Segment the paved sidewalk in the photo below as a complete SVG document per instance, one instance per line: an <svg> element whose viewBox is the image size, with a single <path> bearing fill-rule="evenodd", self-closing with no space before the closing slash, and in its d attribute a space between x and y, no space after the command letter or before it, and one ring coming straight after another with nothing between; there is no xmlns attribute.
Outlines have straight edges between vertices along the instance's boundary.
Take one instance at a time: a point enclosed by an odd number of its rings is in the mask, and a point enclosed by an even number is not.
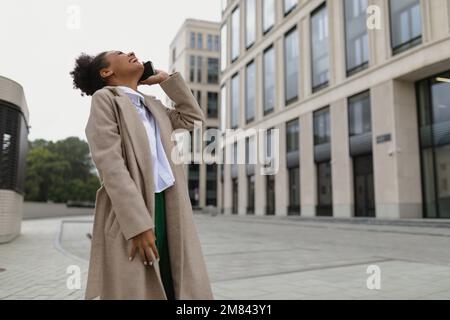
<svg viewBox="0 0 450 320"><path fill-rule="evenodd" d="M20 236L10 243L0 245L0 268L7 269L0 273L0 299L81 299L84 294L84 281L88 265L87 261L69 255L58 249L58 238L61 219L47 219L43 220L30 220L22 222L22 232ZM67 273L67 268L72 265L79 266L81 272L82 286L80 290L69 289L66 282L70 274Z"/></svg>
<svg viewBox="0 0 450 320"><path fill-rule="evenodd" d="M448 247L450 236L450 228L443 225L412 223L391 224L353 223L316 219L301 219L294 217L214 216L196 213L195 218L212 283L215 299L442 299L450 299L450 251ZM28 220L23 222L22 235L11 243L0 245L0 299L83 299L90 243L86 235L92 227L92 217L69 218L60 219ZM66 282L69 276L67 269L71 265L80 266L82 286L80 290L68 289ZM368 290L367 283L369 266L376 266L380 271L380 290Z"/></svg>

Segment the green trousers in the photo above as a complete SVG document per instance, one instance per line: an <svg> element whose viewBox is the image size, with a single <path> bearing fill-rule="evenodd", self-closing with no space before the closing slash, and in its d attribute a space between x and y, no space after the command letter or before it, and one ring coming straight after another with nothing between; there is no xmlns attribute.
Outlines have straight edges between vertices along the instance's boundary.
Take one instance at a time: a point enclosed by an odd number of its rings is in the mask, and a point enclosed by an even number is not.
<svg viewBox="0 0 450 320"><path fill-rule="evenodd" d="M165 198L164 191L159 193L155 193L155 230L156 244L160 259L159 263L161 276L164 287L168 300L175 300L172 278L170 262L166 229L165 202Z"/></svg>

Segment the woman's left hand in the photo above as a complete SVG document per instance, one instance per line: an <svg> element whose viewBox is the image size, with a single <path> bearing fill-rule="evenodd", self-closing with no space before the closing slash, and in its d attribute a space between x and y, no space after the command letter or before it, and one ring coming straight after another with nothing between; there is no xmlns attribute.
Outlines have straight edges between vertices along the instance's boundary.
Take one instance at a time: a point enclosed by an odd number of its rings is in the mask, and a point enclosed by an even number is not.
<svg viewBox="0 0 450 320"><path fill-rule="evenodd" d="M170 77L168 73L161 70L156 69L156 75L154 75L139 83L141 85L152 85L159 84L164 81L168 79Z"/></svg>

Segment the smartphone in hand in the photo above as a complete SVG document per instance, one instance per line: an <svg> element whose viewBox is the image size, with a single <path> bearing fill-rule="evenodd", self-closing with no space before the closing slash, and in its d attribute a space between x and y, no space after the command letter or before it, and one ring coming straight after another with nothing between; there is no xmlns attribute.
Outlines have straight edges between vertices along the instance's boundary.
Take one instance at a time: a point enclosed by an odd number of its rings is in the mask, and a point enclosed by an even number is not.
<svg viewBox="0 0 450 320"><path fill-rule="evenodd" d="M142 76L139 81L140 82L141 82L156 74L156 70L155 70L152 62L150 61L148 61L143 64L144 66L144 71Z"/></svg>

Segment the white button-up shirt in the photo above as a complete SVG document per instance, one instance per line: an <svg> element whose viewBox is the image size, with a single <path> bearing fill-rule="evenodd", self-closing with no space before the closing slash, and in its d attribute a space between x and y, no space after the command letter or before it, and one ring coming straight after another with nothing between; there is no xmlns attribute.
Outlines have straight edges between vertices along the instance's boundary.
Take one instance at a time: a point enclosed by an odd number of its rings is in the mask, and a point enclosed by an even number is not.
<svg viewBox="0 0 450 320"><path fill-rule="evenodd" d="M142 121L147 133L153 164L154 192L157 193L161 192L173 185L175 181L168 159L162 144L159 128L154 118L145 106L145 99L140 93L126 86L117 86L128 95L131 101L136 108Z"/></svg>

